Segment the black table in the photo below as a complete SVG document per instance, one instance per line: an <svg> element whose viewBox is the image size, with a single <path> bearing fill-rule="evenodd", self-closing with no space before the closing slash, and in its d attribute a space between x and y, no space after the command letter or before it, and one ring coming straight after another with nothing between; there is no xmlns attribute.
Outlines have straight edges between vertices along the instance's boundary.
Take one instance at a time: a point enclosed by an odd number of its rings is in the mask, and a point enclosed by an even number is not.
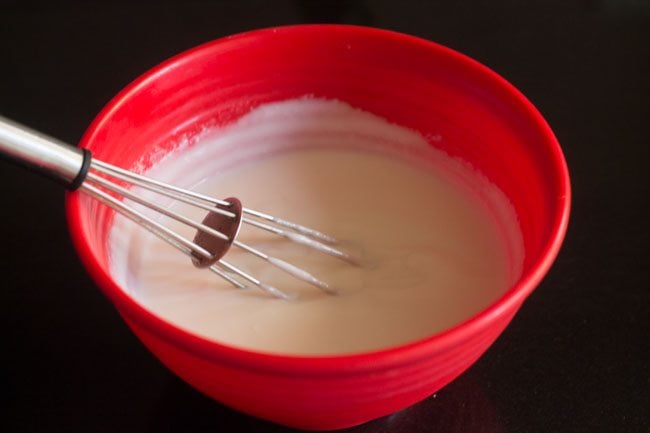
<svg viewBox="0 0 650 433"><path fill-rule="evenodd" d="M0 113L74 144L92 119L111 96L144 71L168 57L207 40L253 28L300 22L341 22L376 26L414 34L453 47L495 69L523 91L547 118L563 147L571 172L575 198L567 240L553 268L499 340L470 370L430 399L399 413L349 431L361 432L650 432L650 287L647 276L649 260L650 70L650 4L647 0L521 1L434 2L398 1L283 1L213 2L189 1L35 4L28 2L0 3ZM241 415L212 402L173 376L131 334L108 301L91 282L71 247L63 210L63 191L56 185L2 162L0 166L2 279L0 325L2 349L0 376L2 432L280 432L286 429Z"/></svg>

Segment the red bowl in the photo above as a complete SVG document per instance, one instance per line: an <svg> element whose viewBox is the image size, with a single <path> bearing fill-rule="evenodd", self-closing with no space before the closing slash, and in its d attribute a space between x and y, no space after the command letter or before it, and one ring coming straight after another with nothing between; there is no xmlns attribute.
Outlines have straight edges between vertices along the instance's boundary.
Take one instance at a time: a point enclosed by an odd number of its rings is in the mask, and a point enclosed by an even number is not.
<svg viewBox="0 0 650 433"><path fill-rule="evenodd" d="M431 144L470 163L501 189L515 206L524 240L525 257L522 277L497 301L473 317L444 332L407 345L356 355L319 357L274 355L238 349L183 331L142 307L113 281L108 263L107 240L114 212L75 192L66 197L69 225L76 248L94 280L114 304L133 331L162 362L191 385L224 404L255 416L302 429L325 430L352 426L397 411L427 397L462 373L491 345L548 270L559 249L566 230L570 205L569 175L559 144L542 116L523 95L496 73L467 57L443 46L407 35L377 29L336 25L302 25L254 31L213 41L183 53L149 71L116 96L96 118L80 143L99 159L129 168L144 168L207 125L227 125L260 104L310 95L341 100L429 137L435 134L445 138Z"/></svg>

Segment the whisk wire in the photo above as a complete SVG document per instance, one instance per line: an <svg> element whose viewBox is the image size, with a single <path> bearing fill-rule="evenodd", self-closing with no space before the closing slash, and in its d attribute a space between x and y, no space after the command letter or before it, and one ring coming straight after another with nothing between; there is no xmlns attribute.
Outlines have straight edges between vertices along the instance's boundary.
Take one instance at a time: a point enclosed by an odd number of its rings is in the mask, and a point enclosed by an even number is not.
<svg viewBox="0 0 650 433"><path fill-rule="evenodd" d="M101 161L93 160L90 169L100 173L138 186L150 191L221 215L228 218L237 216L236 214L207 204L231 204L228 202L183 189L114 166ZM248 218L242 218L242 222L286 238L294 242L308 246L322 252L351 262L351 256L322 242L335 242L335 239L318 231L251 209L241 209L251 216L261 218L290 229L300 231L296 233ZM195 242L190 241L181 235L148 217L130 206L94 187L84 185L84 189L121 213L134 220L189 256L195 253L205 258L212 258L212 253ZM201 231L228 241L228 236L203 223L199 223L178 213L156 204L142 197L106 178L92 172L88 173L87 180L127 199L133 201L154 211ZM233 245L267 262L277 268L330 294L335 294L336 290L310 273L283 260L269 255L251 246L237 240L232 240ZM241 288L247 287L234 276L240 277L272 295L289 300L289 295L273 286L263 282L230 263L220 260L208 268L213 272L236 287ZM309 233L318 239L313 239L301 233Z"/></svg>
<svg viewBox="0 0 650 433"><path fill-rule="evenodd" d="M104 191L88 183L84 183L81 187L82 190L123 215L137 223L183 253L191 257L193 252L207 258L212 258L212 253L165 226L159 223L130 206L117 199ZM248 287L219 268L222 267L252 283L264 291L276 297L288 300L292 297L274 286L264 283L237 267L222 260L208 269L241 290ZM111 188L117 185L106 182L106 188Z"/></svg>
<svg viewBox="0 0 650 433"><path fill-rule="evenodd" d="M120 194L126 198L168 217L176 220L196 229L225 240L228 240L228 236L210 227L193 220L140 197L127 189L92 173L89 173L87 178L94 182L111 191Z"/></svg>
<svg viewBox="0 0 650 433"><path fill-rule="evenodd" d="M160 237L171 245L188 255L193 251L202 256L208 258L212 256L210 252L195 243L188 240L174 231L150 218L132 207L127 205L104 191L90 184L85 183L79 188L81 190L135 222L154 234Z"/></svg>
<svg viewBox="0 0 650 433"><path fill-rule="evenodd" d="M210 198L206 196L202 203L196 199L204 199L196 194L188 194L190 191L183 190L175 186L166 184L135 173L130 172L98 160L93 160L92 169L107 175L162 195L200 208L209 212L218 213L222 215L235 218L235 214L226 210L216 207L215 204L228 205L226 201Z"/></svg>

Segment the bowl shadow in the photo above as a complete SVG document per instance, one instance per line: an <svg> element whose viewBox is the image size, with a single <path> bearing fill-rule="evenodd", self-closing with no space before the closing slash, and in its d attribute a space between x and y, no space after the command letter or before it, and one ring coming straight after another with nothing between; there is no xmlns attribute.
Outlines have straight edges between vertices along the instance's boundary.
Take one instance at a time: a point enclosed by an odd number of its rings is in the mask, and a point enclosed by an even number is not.
<svg viewBox="0 0 650 433"><path fill-rule="evenodd" d="M374 432L389 433L451 433L460 432L501 433L506 431L491 401L478 377L469 371L435 394L415 405L385 417L354 427L336 431L342 433L369 433ZM146 431L153 433L167 433L178 432L189 433L200 432L204 433L237 432L294 433L305 431L282 426L249 416L221 405L192 388L174 376L170 375L159 400L155 405Z"/></svg>

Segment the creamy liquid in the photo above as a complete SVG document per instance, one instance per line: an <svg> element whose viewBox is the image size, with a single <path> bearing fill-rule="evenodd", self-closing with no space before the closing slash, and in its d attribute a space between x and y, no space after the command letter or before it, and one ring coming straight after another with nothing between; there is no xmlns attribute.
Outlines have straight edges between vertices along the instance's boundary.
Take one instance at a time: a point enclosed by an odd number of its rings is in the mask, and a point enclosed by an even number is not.
<svg viewBox="0 0 650 433"><path fill-rule="evenodd" d="M182 328L221 343L264 352L310 355L356 353L390 347L430 336L470 318L502 295L521 274L522 244L515 213L503 194L463 163L432 148L420 135L337 101L302 99L261 106L229 127L209 132L190 148L181 148L162 160L150 172L151 177L219 197L237 196L246 206L314 227L342 240L341 247L356 254L363 264L359 268L249 226L244 226L238 239L310 271L339 289L339 296L330 296L271 267L268 263L233 247L225 258L259 278L299 297L294 302L275 299L253 287L239 290L208 270L195 269L187 257L129 221L117 217L111 236L111 268L118 283L146 308ZM167 219L161 221L192 238L193 231ZM172 206L201 221L202 211Z"/></svg>

